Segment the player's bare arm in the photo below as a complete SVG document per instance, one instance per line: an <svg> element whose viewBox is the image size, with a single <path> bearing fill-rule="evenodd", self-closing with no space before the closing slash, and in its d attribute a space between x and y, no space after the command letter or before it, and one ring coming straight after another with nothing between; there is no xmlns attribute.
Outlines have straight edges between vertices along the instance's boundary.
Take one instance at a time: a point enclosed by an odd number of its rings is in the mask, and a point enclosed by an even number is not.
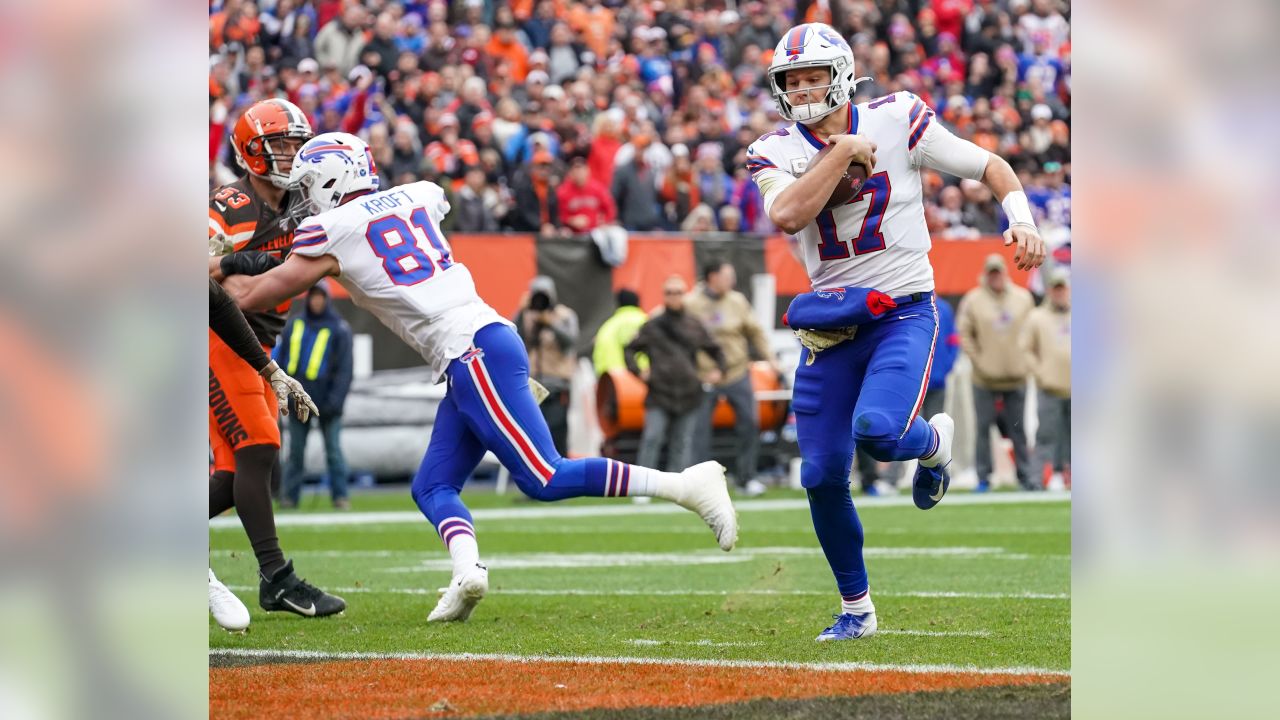
<svg viewBox="0 0 1280 720"><path fill-rule="evenodd" d="M330 255L311 257L293 254L282 264L268 272L257 276L233 275L223 280L223 286L243 310L267 310L305 291L326 276L337 276L340 272L340 267L336 259Z"/></svg>
<svg viewBox="0 0 1280 720"><path fill-rule="evenodd" d="M875 143L860 135L840 134L831 136L829 141L834 147L827 159L783 190L770 208L769 216L774 225L788 234L796 234L815 219L852 162L864 164L870 170L875 164Z"/></svg>
<svg viewBox="0 0 1280 720"><path fill-rule="evenodd" d="M981 181L988 186L1001 204L1010 222L1010 228L1003 233L1005 245L1016 245L1013 258L1016 267L1024 271L1038 267L1043 263L1046 253L1045 244L1036 229L1027 198L1015 173L1007 161L995 154L991 154Z"/></svg>

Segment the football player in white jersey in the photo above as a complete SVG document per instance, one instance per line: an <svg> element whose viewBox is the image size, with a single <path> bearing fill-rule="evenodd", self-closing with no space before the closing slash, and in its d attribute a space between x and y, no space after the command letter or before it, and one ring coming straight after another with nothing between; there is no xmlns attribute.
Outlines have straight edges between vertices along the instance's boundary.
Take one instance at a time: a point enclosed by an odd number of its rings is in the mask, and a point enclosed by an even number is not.
<svg viewBox="0 0 1280 720"><path fill-rule="evenodd" d="M713 461L696 465L680 473L667 473L603 458L567 459L558 456L529 381L527 351L513 327L478 296L469 270L454 258L439 225L450 209L441 187L425 180L381 191L368 146L355 135L327 132L308 141L296 155L289 183L301 191L312 215L300 223L289 258L278 267L258 276L234 275L223 282L242 308L268 308L311 287L324 276L332 276L349 291L355 304L368 310L423 356L435 381L447 380L448 390L437 411L427 452L412 485L412 495L451 553L454 576L428 621L465 620L488 589L487 568L481 563L471 516L458 494L487 450L495 453L523 492L535 499L548 501L580 496L651 496L667 499L699 514L713 531L722 550L731 550L737 540L737 517L728 494L723 467ZM222 273L211 262L210 271L219 280Z"/></svg>
<svg viewBox="0 0 1280 720"><path fill-rule="evenodd" d="M891 297L890 312L837 332L796 331L805 346L795 380L793 401L802 467L816 533L835 576L842 599L841 615L817 637L819 641L853 639L874 634L877 624L862 553L863 532L849 493L850 463L856 444L880 462L919 459L912 496L921 509L932 508L946 492L954 423L945 413L926 421L917 417L927 388L938 324L920 170L924 167L986 183L1001 202L1011 224L1004 237L1019 268L1039 267L1045 252L1020 182L1005 160L951 134L921 100L904 91L856 105L851 102L856 84L853 55L847 42L830 26L812 22L788 30L777 46L767 78L780 115L793 124L762 136L748 148L748 167L763 196L765 210L778 229L796 235L814 291L842 287L860 297ZM827 211L824 207L851 163L866 165L869 177L850 201ZM812 157L829 144L835 146L811 172L805 172Z"/></svg>

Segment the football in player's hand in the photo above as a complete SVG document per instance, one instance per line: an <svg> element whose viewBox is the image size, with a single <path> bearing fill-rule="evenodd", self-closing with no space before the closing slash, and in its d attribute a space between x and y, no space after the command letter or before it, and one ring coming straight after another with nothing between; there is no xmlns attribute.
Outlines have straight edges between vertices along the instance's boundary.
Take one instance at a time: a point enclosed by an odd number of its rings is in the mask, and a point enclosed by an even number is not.
<svg viewBox="0 0 1280 720"><path fill-rule="evenodd" d="M866 167L860 163L854 162L847 169L842 179L837 183L823 209L828 210L847 203L855 197L861 189L868 176ZM830 152L833 146L829 145L818 152L809 163L806 172L810 171L822 161Z"/></svg>

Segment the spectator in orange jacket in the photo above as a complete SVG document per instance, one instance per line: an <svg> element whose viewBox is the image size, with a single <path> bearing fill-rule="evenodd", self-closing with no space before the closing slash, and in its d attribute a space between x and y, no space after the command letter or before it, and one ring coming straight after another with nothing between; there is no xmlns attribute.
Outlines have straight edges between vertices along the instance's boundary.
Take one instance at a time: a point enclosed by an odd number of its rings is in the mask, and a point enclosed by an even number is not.
<svg viewBox="0 0 1280 720"><path fill-rule="evenodd" d="M591 177L586 158L583 154L575 154L570 160L570 168L566 181L562 183L557 190L557 196L561 225L566 226L576 233L583 234L588 233L601 225L614 223L616 218L616 207L612 197L607 189Z"/></svg>
<svg viewBox="0 0 1280 720"><path fill-rule="evenodd" d="M529 53L516 36L516 23L511 20L499 21L495 27L495 31L485 48L487 53L495 60L495 65L505 62L509 66L511 73L511 78L517 83L523 83L529 71Z"/></svg>

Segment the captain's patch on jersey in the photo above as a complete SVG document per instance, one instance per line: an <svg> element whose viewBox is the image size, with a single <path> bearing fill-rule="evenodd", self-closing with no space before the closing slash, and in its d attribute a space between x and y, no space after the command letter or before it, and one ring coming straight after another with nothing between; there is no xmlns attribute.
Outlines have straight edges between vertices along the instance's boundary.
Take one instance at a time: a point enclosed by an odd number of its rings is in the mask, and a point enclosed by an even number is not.
<svg viewBox="0 0 1280 720"><path fill-rule="evenodd" d="M792 159L791 163L792 173L796 175L800 175L804 173L808 164L808 159L800 158Z"/></svg>

